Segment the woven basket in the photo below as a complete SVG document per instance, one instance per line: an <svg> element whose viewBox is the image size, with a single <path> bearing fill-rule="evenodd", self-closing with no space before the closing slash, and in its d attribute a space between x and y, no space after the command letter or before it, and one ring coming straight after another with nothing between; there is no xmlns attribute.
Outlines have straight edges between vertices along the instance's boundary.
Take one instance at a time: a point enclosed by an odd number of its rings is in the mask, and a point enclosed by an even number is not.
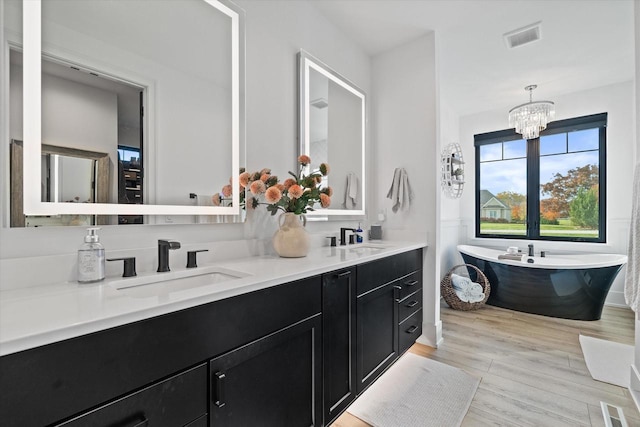
<svg viewBox="0 0 640 427"><path fill-rule="evenodd" d="M484 305L488 299L490 294L490 284L487 278L481 270L470 264L460 264L452 268L441 281L441 295L449 306L454 309L465 311L474 310L478 309ZM473 268L477 274L477 278L476 282L480 284L484 290L485 298L481 301L473 303L460 301L452 286L451 276L455 270L462 267Z"/></svg>

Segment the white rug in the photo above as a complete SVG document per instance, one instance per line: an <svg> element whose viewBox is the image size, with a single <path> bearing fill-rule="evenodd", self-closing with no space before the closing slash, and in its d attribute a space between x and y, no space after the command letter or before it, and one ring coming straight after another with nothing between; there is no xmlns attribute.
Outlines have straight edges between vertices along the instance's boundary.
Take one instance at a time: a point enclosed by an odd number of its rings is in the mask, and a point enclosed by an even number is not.
<svg viewBox="0 0 640 427"><path fill-rule="evenodd" d="M596 380L628 388L630 380L630 366L632 365L634 356L634 346L600 339L582 335L580 335L579 339L584 357L589 371L592 377Z"/></svg>
<svg viewBox="0 0 640 427"><path fill-rule="evenodd" d="M359 397L346 411L375 427L454 427L460 425L467 412L480 381L461 370L427 358L407 352Z"/></svg>

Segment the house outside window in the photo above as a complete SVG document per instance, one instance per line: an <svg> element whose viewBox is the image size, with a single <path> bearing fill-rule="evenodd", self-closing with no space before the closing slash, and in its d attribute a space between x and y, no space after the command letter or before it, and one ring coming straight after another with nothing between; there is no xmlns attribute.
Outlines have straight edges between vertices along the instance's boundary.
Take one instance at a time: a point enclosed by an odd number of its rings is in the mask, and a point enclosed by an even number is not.
<svg viewBox="0 0 640 427"><path fill-rule="evenodd" d="M593 115L552 122L538 139L525 140L512 129L475 135L476 167L476 237L521 238L543 240L606 242L606 133L607 113Z"/></svg>

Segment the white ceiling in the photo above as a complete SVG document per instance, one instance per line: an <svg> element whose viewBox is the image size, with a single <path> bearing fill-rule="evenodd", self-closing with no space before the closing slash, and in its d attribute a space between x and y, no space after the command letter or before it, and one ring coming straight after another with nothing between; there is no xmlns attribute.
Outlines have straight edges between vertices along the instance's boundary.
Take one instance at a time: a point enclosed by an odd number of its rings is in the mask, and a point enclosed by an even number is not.
<svg viewBox="0 0 640 427"><path fill-rule="evenodd" d="M431 32L435 32L437 55L436 63L441 96L461 116L494 109L507 108L529 101L524 88L528 84L538 84L538 89L534 93L534 100L552 99L556 96L634 79L634 55L633 0L328 0L308 0L337 27L372 56L376 55ZM542 40L514 49L508 49L502 37L505 33L542 20Z"/></svg>

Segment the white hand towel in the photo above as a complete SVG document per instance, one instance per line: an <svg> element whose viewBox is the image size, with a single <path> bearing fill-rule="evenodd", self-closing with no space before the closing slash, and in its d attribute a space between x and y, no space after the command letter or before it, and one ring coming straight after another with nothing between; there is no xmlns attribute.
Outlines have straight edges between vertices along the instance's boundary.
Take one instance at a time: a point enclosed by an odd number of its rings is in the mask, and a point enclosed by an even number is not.
<svg viewBox="0 0 640 427"><path fill-rule="evenodd" d="M411 203L414 195L410 185L407 172L404 168L395 168L394 175L391 186L386 197L392 200L392 209L394 213L400 210L405 210L409 209Z"/></svg>
<svg viewBox="0 0 640 427"><path fill-rule="evenodd" d="M624 293L626 302L634 312L638 312L640 305L640 163L638 163L635 168L633 185L632 208L631 216L630 235L628 251L628 261L626 271Z"/></svg>
<svg viewBox="0 0 640 427"><path fill-rule="evenodd" d="M359 186L359 182L358 177L353 173L351 172L347 174L347 179L345 193L344 205L345 209L355 209L357 205L358 194Z"/></svg>

